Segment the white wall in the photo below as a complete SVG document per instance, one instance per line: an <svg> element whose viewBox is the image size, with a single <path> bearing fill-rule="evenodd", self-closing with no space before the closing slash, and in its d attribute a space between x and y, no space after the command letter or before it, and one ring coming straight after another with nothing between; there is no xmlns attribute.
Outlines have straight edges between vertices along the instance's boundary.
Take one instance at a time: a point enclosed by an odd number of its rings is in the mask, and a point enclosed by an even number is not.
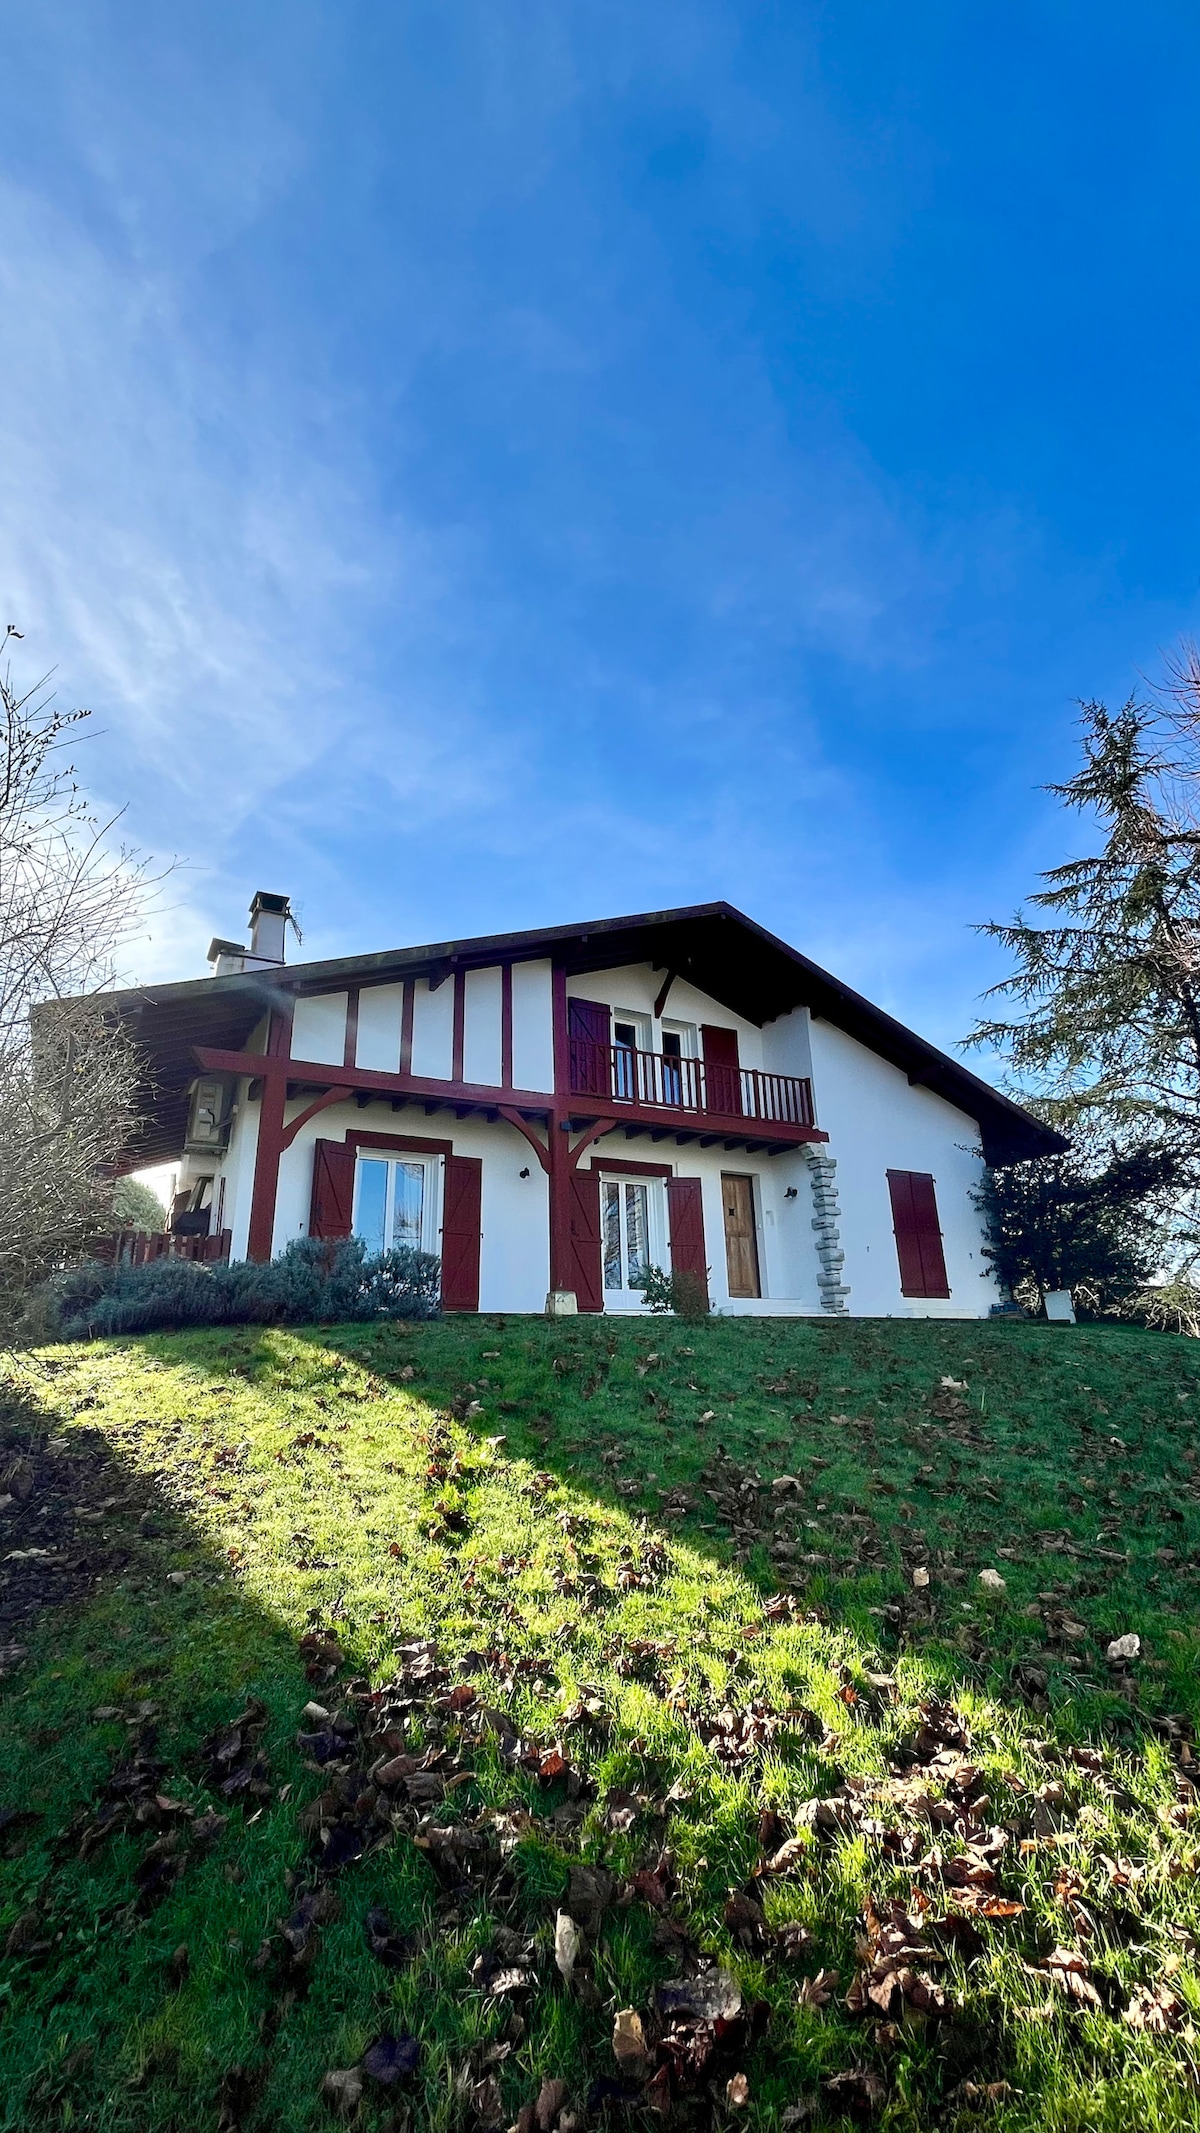
<svg viewBox="0 0 1200 2133"><path fill-rule="evenodd" d="M328 1107L302 1128L294 1143L281 1156L272 1251L277 1255L292 1238L307 1234L312 1191L313 1145L317 1139L341 1140L351 1130L402 1135L429 1141L451 1140L455 1154L482 1158L481 1267L481 1309L489 1311L541 1312L549 1284L548 1179L524 1137L504 1122L478 1118L456 1119L450 1110L429 1118L420 1102L393 1112L390 1102L372 1103L362 1108L352 1103ZM306 1106L303 1098L288 1105L289 1121ZM235 1239L234 1257L245 1257L244 1229L240 1250Z"/></svg>
<svg viewBox="0 0 1200 2133"><path fill-rule="evenodd" d="M763 1071L810 1079L812 1070L809 1012L806 1008L801 1007L765 1025L761 1033Z"/></svg>
<svg viewBox="0 0 1200 2133"><path fill-rule="evenodd" d="M453 1028L455 987L453 978L448 978L431 994L426 979L418 979L415 986L413 1038L411 1072L419 1078L451 1079L453 1052Z"/></svg>
<svg viewBox="0 0 1200 2133"><path fill-rule="evenodd" d="M801 1150L774 1157L688 1143L681 1146L652 1143L647 1136L627 1141L623 1132L604 1137L584 1160L604 1170L606 1151L609 1160L669 1162L675 1177L700 1179L710 1294L716 1311L738 1315L798 1315L820 1311L818 1270L806 1160ZM729 1297L722 1182L725 1172L752 1179L762 1296L757 1299ZM796 1198L787 1200L787 1187L796 1187Z"/></svg>
<svg viewBox="0 0 1200 2133"><path fill-rule="evenodd" d="M698 1028L705 1023L738 1031L740 1065L752 1069L763 1066L763 1031L683 980L675 979L662 1012L666 1024L691 1023ZM568 998L575 997L607 1004L612 1008L652 1015L653 1004L663 985L665 973L646 964L570 977L567 984ZM654 1025L654 1049L659 1048L661 1023Z"/></svg>
<svg viewBox="0 0 1200 2133"><path fill-rule="evenodd" d="M680 979L671 989L665 1019L736 1028L743 1065L812 1077L818 1122L829 1135L827 1152L836 1159L840 1238L851 1315L985 1317L999 1293L983 1253L984 1225L970 1195L983 1170L976 1122L828 1023L797 1010L760 1031ZM716 1309L738 1314L816 1313L820 1310L819 1265L807 1160L800 1150L775 1157L615 1134L588 1152L621 1160L670 1161L676 1176L700 1177L711 1291ZM382 1102L331 1108L309 1123L281 1160L274 1249L308 1230L313 1141L364 1128L453 1142L455 1151L484 1159L481 1309L540 1312L549 1280L548 1180L524 1139L503 1122L427 1115L419 1104L395 1112ZM902 1297L887 1182L888 1169L915 1170L934 1176L951 1296L946 1300ZM549 1090L553 1085L551 966L544 961L513 966L513 1079L519 1088ZM728 1297L721 1179L724 1171L752 1177L763 1293L759 1301ZM491 967L467 975L463 1067L468 1079L490 1087L500 1083L501 975ZM225 1220L236 1259L246 1252L259 1108L248 1101L243 1081L227 1159ZM450 1078L455 984L449 979L431 995L423 978L414 991L413 1072L426 1078ZM364 988L360 998L358 1064L389 1072L398 1066L402 986ZM343 1059L346 997L343 992L298 1000L292 1055L337 1066ZM663 975L644 964L570 980L569 994L649 1015ZM296 1099L287 1115L296 1116L307 1099Z"/></svg>
<svg viewBox="0 0 1200 2133"><path fill-rule="evenodd" d="M312 1184L313 1144L318 1138L337 1140L356 1129L436 1141L451 1140L455 1153L482 1158L481 1310L540 1313L549 1284L549 1193L547 1177L525 1139L503 1122L476 1118L457 1120L450 1111L430 1119L419 1102L394 1113L388 1101L359 1107L353 1102L328 1108L306 1124L281 1158L272 1251L278 1254L292 1238L307 1234ZM770 1158L688 1144L665 1153L660 1145L615 1134L588 1153L625 1160L671 1160L675 1175L701 1178L707 1261L715 1308L737 1314L814 1313L820 1309L805 1159L799 1152ZM754 1180L763 1299L729 1299L725 1256L721 1172L749 1174ZM226 1224L232 1231L232 1258L246 1256L260 1106L243 1101L236 1119L227 1162ZM302 1096L288 1103L287 1120L298 1115L308 1099ZM786 1200L787 1185L797 1186L796 1200Z"/></svg>
<svg viewBox="0 0 1200 2133"><path fill-rule="evenodd" d="M811 1026L814 1088L819 1124L829 1134L828 1153L836 1159L844 1281L852 1292L845 1301L850 1314L959 1318L985 1316L1000 1294L982 1250L985 1239L984 1221L969 1195L982 1176L979 1127L973 1119L927 1089L911 1086L905 1074L824 1020L814 1019ZM934 1177L950 1293L948 1300L902 1297L886 1172L890 1169L922 1171Z"/></svg>
<svg viewBox="0 0 1200 2133"><path fill-rule="evenodd" d="M546 962L517 962L512 969L513 1018L513 1082L515 1087L534 1092L551 1092L554 1086L552 965Z"/></svg>
<svg viewBox="0 0 1200 2133"><path fill-rule="evenodd" d="M465 975L463 1079L469 1083L485 1086L499 1086L502 1078L502 972L497 966L468 971Z"/></svg>
<svg viewBox="0 0 1200 2133"><path fill-rule="evenodd" d="M344 991L298 997L295 1002L290 1055L297 1060L341 1065L344 1058L348 995Z"/></svg>
<svg viewBox="0 0 1200 2133"><path fill-rule="evenodd" d="M807 1164L801 1151L771 1157L735 1149L696 1149L686 1146L678 1150L676 1174L701 1176L707 1260L710 1268L710 1292L715 1310L736 1314L816 1312L820 1307L815 1242L811 1226L811 1203L807 1188ZM758 1299L729 1297L722 1181L724 1174L748 1176L752 1181L762 1296ZM796 1199L786 1200L787 1187L796 1186Z"/></svg>
<svg viewBox="0 0 1200 2133"><path fill-rule="evenodd" d="M366 1070L395 1073L399 1067L403 996L403 986L398 984L363 987L359 1000L356 1055L355 1065Z"/></svg>
<svg viewBox="0 0 1200 2133"><path fill-rule="evenodd" d="M513 1082L515 1087L544 1093L553 1090L552 972L549 961L516 964L513 969ZM500 1087L502 1071L503 980L500 965L465 972L464 1021L464 1079L479 1085ZM432 993L425 978L415 981L412 1072L424 1078L449 1079L452 1071L455 981L451 976ZM359 1000L355 1063L366 1070L398 1072L403 1008L403 984L363 986ZM301 996L295 1003L291 1048L292 1058L330 1065L343 1064L348 996L342 991Z"/></svg>
<svg viewBox="0 0 1200 2133"><path fill-rule="evenodd" d="M226 1184L225 1225L231 1232L230 1259L242 1261L246 1257L259 1124L260 1106L247 1100L248 1081L243 1080L239 1084L230 1142L224 1165Z"/></svg>

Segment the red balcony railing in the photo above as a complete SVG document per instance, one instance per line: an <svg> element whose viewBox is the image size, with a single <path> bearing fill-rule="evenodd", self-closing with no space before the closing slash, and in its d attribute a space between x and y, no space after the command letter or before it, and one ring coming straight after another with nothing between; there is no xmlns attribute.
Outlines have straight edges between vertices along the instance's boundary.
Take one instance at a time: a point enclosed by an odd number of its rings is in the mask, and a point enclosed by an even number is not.
<svg viewBox="0 0 1200 2133"><path fill-rule="evenodd" d="M570 1039L570 1092L646 1108L692 1112L721 1119L742 1118L809 1128L815 1126L811 1084L807 1079L607 1044L573 1034Z"/></svg>

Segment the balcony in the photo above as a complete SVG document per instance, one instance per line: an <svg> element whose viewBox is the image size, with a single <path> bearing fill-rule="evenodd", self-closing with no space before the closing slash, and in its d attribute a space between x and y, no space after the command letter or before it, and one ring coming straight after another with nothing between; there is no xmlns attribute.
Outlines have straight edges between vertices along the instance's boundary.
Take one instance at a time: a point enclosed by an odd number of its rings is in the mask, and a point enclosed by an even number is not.
<svg viewBox="0 0 1200 2133"><path fill-rule="evenodd" d="M715 1137L733 1132L741 1139L749 1128L759 1128L763 1139L781 1138L794 1141L817 1138L809 1079L667 1055L597 1041L573 1033L569 1040L570 1094L597 1101L604 1109L628 1106L631 1120L639 1120L639 1114L656 1114L649 1122L667 1128L713 1126Z"/></svg>

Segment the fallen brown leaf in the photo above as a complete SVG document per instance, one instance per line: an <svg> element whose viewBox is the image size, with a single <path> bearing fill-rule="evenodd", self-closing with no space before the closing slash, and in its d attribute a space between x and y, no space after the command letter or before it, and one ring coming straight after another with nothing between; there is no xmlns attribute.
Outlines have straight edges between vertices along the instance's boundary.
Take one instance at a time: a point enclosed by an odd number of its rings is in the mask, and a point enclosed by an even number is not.
<svg viewBox="0 0 1200 2133"><path fill-rule="evenodd" d="M1135 1987L1122 2017L1131 2028L1157 2034L1168 2033L1180 2027L1186 2010L1183 2001L1162 1982L1155 1987Z"/></svg>
<svg viewBox="0 0 1200 2133"><path fill-rule="evenodd" d="M641 2017L635 2009L628 2008L618 2011L615 2019L612 2040L612 2048L622 2073L633 2079L641 2079L648 2071L650 2062Z"/></svg>
<svg viewBox="0 0 1200 2133"><path fill-rule="evenodd" d="M856 2116L869 2117L874 2115L882 2108L887 2096L886 2085L880 2076L871 2070L862 2068L848 2070L825 2079L822 2084L825 2093L837 2107Z"/></svg>
<svg viewBox="0 0 1200 2133"><path fill-rule="evenodd" d="M552 2133L567 2100L568 2090L566 2082L558 2078L548 2078L542 2084L534 2109L535 2122L539 2133Z"/></svg>
<svg viewBox="0 0 1200 2133"><path fill-rule="evenodd" d="M839 1974L838 1970L822 1968L812 1977L803 1980L798 1993L798 2004L820 2011L828 2007L839 1985Z"/></svg>
<svg viewBox="0 0 1200 2133"><path fill-rule="evenodd" d="M349 2118L357 2109L363 2097L363 2077L357 2068L329 2071L322 2079L320 2092L323 2101L341 2116Z"/></svg>

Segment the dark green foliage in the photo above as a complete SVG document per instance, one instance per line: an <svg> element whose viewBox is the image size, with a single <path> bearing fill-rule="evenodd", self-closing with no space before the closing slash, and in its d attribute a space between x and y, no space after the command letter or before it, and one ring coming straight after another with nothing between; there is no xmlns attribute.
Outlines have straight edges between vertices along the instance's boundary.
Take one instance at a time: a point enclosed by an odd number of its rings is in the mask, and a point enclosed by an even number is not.
<svg viewBox="0 0 1200 2133"><path fill-rule="evenodd" d="M139 1267L86 1264L54 1278L46 1290L51 1320L65 1339L85 1339L111 1334L235 1324L358 1322L386 1318L426 1319L437 1314L440 1294L440 1260L405 1246L371 1258L357 1238L331 1244L312 1239L297 1239L270 1264L205 1264L166 1258Z"/></svg>
<svg viewBox="0 0 1200 2133"><path fill-rule="evenodd" d="M1047 789L1099 824L1104 836L1099 852L1048 871L1031 903L1050 920L1037 926L1021 911L1011 922L980 928L1014 954L1015 971L991 992L1020 1006L1015 1017L980 1022L969 1041L1002 1050L1026 1084L1056 1096L1064 1106L1064 1120L1102 1116L1109 1132L1127 1132L1136 1141L1170 1141L1200 1183L1200 836L1196 823L1196 794L1200 779L1200 663L1191 655L1173 678L1177 708L1128 702L1115 716L1097 701L1083 705L1083 766L1072 779Z"/></svg>
<svg viewBox="0 0 1200 2133"><path fill-rule="evenodd" d="M1179 1182L1181 1166L1176 1152L1166 1147L1136 1147L1124 1153L1109 1149L1107 1160L1090 1161L1086 1151L1076 1150L989 1171L976 1199L990 1221L991 1243L987 1255L999 1280L1021 1300L1037 1308L1046 1291L1071 1288L1086 1311L1108 1313L1146 1285L1156 1268L1162 1243L1162 1205Z"/></svg>
<svg viewBox="0 0 1200 2133"><path fill-rule="evenodd" d="M706 1281L688 1271L667 1273L662 1269L652 1265L647 1267L640 1285L647 1307L654 1313L671 1313L683 1319L696 1320L706 1317L712 1309Z"/></svg>
<svg viewBox="0 0 1200 2133"><path fill-rule="evenodd" d="M146 1233L160 1233L166 1228L166 1211L162 1203L150 1187L132 1176L119 1178L113 1190L112 1207L112 1219L115 1227Z"/></svg>

